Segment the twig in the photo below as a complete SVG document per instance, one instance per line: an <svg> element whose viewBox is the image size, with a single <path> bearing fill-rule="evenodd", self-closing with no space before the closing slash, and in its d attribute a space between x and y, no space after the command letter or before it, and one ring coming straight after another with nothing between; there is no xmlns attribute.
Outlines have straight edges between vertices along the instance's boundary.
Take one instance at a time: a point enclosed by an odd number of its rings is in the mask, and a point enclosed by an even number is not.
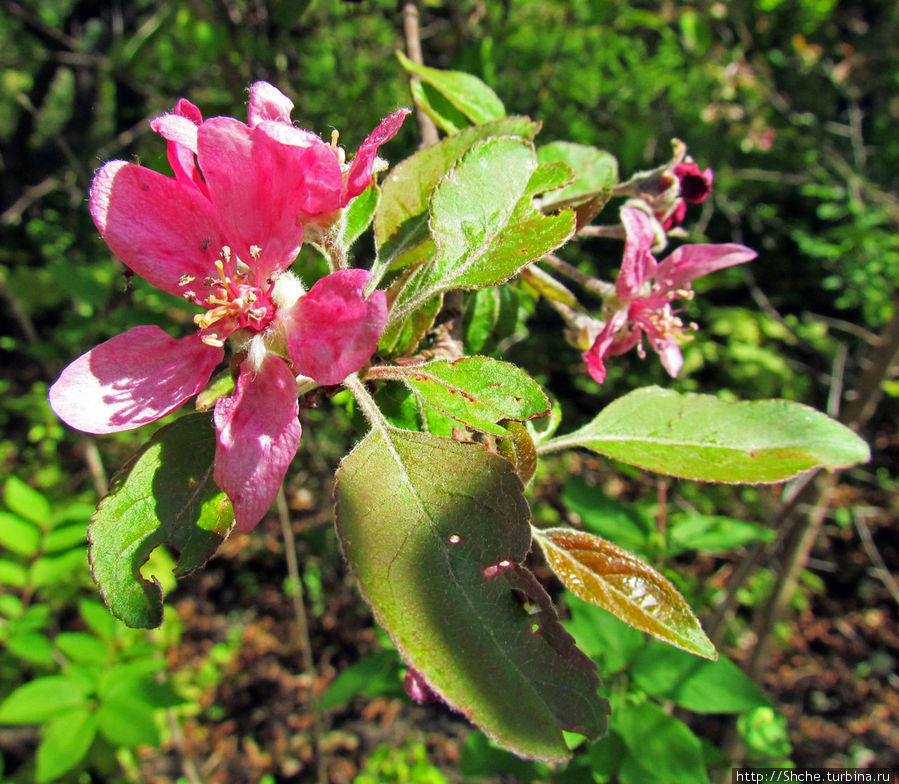
<svg viewBox="0 0 899 784"><path fill-rule="evenodd" d="M865 521L861 510L855 508L852 514L854 523L864 547L868 555L877 568L873 572L884 584L892 596L894 601L899 605L899 585L887 566L875 543L869 527Z"/></svg>
<svg viewBox="0 0 899 784"><path fill-rule="evenodd" d="M615 294L615 286L610 283L596 279L582 272L572 265L553 254L548 254L540 259L561 274L578 283L605 300Z"/></svg>
<svg viewBox="0 0 899 784"><path fill-rule="evenodd" d="M619 225L612 226L592 225L586 225L577 231L577 237L599 237L622 238L626 236L624 227Z"/></svg>
<svg viewBox="0 0 899 784"><path fill-rule="evenodd" d="M173 742L178 751L181 761L181 768L189 784L204 784L192 757L188 749L178 718L173 709L169 708L166 713Z"/></svg>
<svg viewBox="0 0 899 784"><path fill-rule="evenodd" d="M291 525L289 512L283 483L276 496L276 506L283 537L289 578L289 592L293 605L296 623L295 632L302 659L304 671L310 677L310 693L315 697L315 685L316 669L313 654L307 614L305 610L303 590L296 553L296 542ZM313 752L316 760L317 780L319 784L327 784L327 772L320 751L322 732L321 718L319 712L314 712L312 719L312 738Z"/></svg>
<svg viewBox="0 0 899 784"><path fill-rule="evenodd" d="M404 2L402 10L404 35L406 43L407 53L410 60L419 65L424 64L421 46L419 22L419 11L416 2ZM439 139L438 130L435 123L427 114L421 106L416 101L416 116L422 141L422 147L427 147L437 143ZM412 81L417 81L413 76Z"/></svg>

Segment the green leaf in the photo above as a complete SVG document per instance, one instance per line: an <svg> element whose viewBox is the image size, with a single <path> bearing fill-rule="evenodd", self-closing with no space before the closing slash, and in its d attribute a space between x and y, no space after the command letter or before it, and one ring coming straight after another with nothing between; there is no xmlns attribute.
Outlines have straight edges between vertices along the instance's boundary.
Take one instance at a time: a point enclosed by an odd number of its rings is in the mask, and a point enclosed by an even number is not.
<svg viewBox="0 0 899 784"><path fill-rule="evenodd" d="M472 124L465 114L455 107L441 92L430 85L419 80L413 80L410 84L410 90L415 104L423 110L427 116L433 120L437 127L449 135L453 135Z"/></svg>
<svg viewBox="0 0 899 784"><path fill-rule="evenodd" d="M76 708L57 716L47 723L43 729L41 740L36 753L36 783L41 784L58 778L81 762L90 748L96 735L97 717L91 710L84 708Z"/></svg>
<svg viewBox="0 0 899 784"><path fill-rule="evenodd" d="M82 598L78 603L80 613L87 626L99 637L108 641L115 639L119 630L123 628L118 620L112 615L104 604Z"/></svg>
<svg viewBox="0 0 899 784"><path fill-rule="evenodd" d="M714 647L703 631L699 622L679 592L666 578L629 552L589 533L566 528L534 529L534 537L539 543L549 565L562 582L579 598L602 607L630 625L663 641L697 655L712 659L718 657Z"/></svg>
<svg viewBox="0 0 899 784"><path fill-rule="evenodd" d="M562 161L574 172L574 181L559 190L556 190L544 197L542 204L544 210L562 207L575 206L599 199L601 203L596 212L611 198L612 189L618 182L618 170L616 158L609 153L590 146L561 141L557 141L540 148L537 153L538 159L542 165Z"/></svg>
<svg viewBox="0 0 899 784"><path fill-rule="evenodd" d="M771 542L776 535L772 529L757 524L714 515L690 514L689 516L672 524L669 530L669 552L674 553L686 550L696 550L706 552L724 552L733 550L752 542Z"/></svg>
<svg viewBox="0 0 899 784"><path fill-rule="evenodd" d="M612 714L611 727L627 746L629 753L625 761L638 769L629 771L626 778L623 763L621 781L643 784L650 782L686 784L708 784L709 779L705 768L701 742L684 723L669 715L659 706L649 701L636 704L629 701L622 701Z"/></svg>
<svg viewBox="0 0 899 784"><path fill-rule="evenodd" d="M467 295L463 316L462 332L465 352L470 354L487 353L495 350L499 342L511 336L514 332L518 323L519 311L518 295L514 286L500 286L476 290Z"/></svg>
<svg viewBox="0 0 899 784"><path fill-rule="evenodd" d="M442 306L443 300L443 295L439 294L403 319L397 320L385 329L379 342L378 352L386 356L394 356L410 354L416 349L420 341L431 327ZM388 298L394 291L397 295L405 283L405 275L388 291Z"/></svg>
<svg viewBox="0 0 899 784"><path fill-rule="evenodd" d="M56 555L51 555L38 558L33 562L29 571L29 583L36 588L46 587L69 580L78 572L82 570L87 571L87 555L84 549L78 548Z"/></svg>
<svg viewBox="0 0 899 784"><path fill-rule="evenodd" d="M376 616L406 660L440 696L509 749L523 756L555 761L570 757L561 732L565 728L594 738L605 730L607 704L595 694L598 684L594 664L577 650L559 623L546 593L521 563L530 547L529 514L521 483L510 464L481 445L395 429L385 425L373 429L339 467L336 490L338 531L345 553Z"/></svg>
<svg viewBox="0 0 899 784"><path fill-rule="evenodd" d="M348 250L368 227L372 220L380 199L380 188L373 182L367 189L353 199L347 207L344 216L344 226L342 240L345 250Z"/></svg>
<svg viewBox="0 0 899 784"><path fill-rule="evenodd" d="M51 508L47 499L39 492L28 485L17 477L13 476L8 478L4 486L3 497L4 503L10 511L42 528L48 527L52 516Z"/></svg>
<svg viewBox="0 0 899 784"><path fill-rule="evenodd" d="M97 720L100 732L114 747L158 746L160 742L159 733L155 722L153 709L146 705L133 700L108 700L103 702L97 712Z"/></svg>
<svg viewBox="0 0 899 784"><path fill-rule="evenodd" d="M634 504L625 504L608 497L601 488L589 484L579 477L569 477L565 482L562 495L563 502L569 511L577 515L577 520L589 531L629 550L644 553L648 552L650 536L654 526L652 521L642 509Z"/></svg>
<svg viewBox="0 0 899 784"><path fill-rule="evenodd" d="M504 419L522 421L544 415L549 411L549 402L538 384L516 365L485 357L464 357L456 361L438 360L418 365L381 367L373 377L401 381L409 386L419 397L422 402L442 413L479 431L508 438L509 432L497 423Z"/></svg>
<svg viewBox="0 0 899 784"><path fill-rule="evenodd" d="M0 705L0 724L24 724L41 722L62 711L84 705L87 700L90 690L82 679L58 675L34 679L14 690Z"/></svg>
<svg viewBox="0 0 899 784"><path fill-rule="evenodd" d="M41 538L41 530L32 523L16 515L0 511L0 545L8 550L21 556L30 557L36 554L40 548Z"/></svg>
<svg viewBox="0 0 899 784"><path fill-rule="evenodd" d="M56 528L48 532L42 541L42 549L44 553L51 554L59 553L83 545L87 535L87 517L81 522Z"/></svg>
<svg viewBox="0 0 899 784"><path fill-rule="evenodd" d="M421 150L392 169L382 184L381 202L376 212L374 224L376 243L379 249L405 225L416 220L427 228L426 215L431 193L443 177L470 148L483 139L500 136L518 136L532 140L536 135L540 126L526 117L510 117L480 126L465 129L459 133L436 144ZM429 236L425 230L422 241Z"/></svg>
<svg viewBox="0 0 899 784"><path fill-rule="evenodd" d="M683 394L657 387L647 387L630 393L607 406L592 422L571 434L554 440L552 449L581 446L596 452L651 471L694 480L734 483L762 483L783 481L813 467L821 466L832 470L867 461L870 455L867 444L848 428L807 406L784 400L766 400L754 402L729 402L709 395Z"/></svg>
<svg viewBox="0 0 899 784"><path fill-rule="evenodd" d="M181 554L175 574L182 577L204 564L215 552L226 536L233 521L230 503L212 479L215 437L209 415L194 414L182 417L159 431L116 478L112 492L102 500L89 528L90 556L94 577L110 610L130 627L157 627L162 621L162 599L158 581L149 582L140 577L140 569L155 548L162 544L172 545Z"/></svg>
<svg viewBox="0 0 899 784"><path fill-rule="evenodd" d="M90 634L83 632L62 632L56 636L54 642L58 649L68 658L73 661L87 663L92 662L102 664L107 663L110 657L110 651L105 642Z"/></svg>
<svg viewBox="0 0 899 784"><path fill-rule="evenodd" d="M568 210L556 215L543 215L534 208L528 186L537 165L532 143L518 137L506 136L486 140L475 145L443 179L434 191L430 201L431 231L439 253L432 261L416 268L391 309L390 321L404 318L438 293L454 289L476 289L496 285L507 280L533 261L558 247L570 238L574 231L574 214Z"/></svg>
<svg viewBox="0 0 899 784"><path fill-rule="evenodd" d="M643 634L600 607L569 595L565 597L570 611L570 619L564 623L565 627L574 637L579 648L601 663L600 670L604 673L615 673L626 669L636 653L643 645L645 638Z"/></svg>
<svg viewBox="0 0 899 784"><path fill-rule="evenodd" d="M716 662L702 660L678 650L656 643L651 643L636 655L631 671L635 685L652 696L671 701L682 707L698 713L738 713L762 706L769 706L770 702L756 684L726 656L720 656Z"/></svg>
<svg viewBox="0 0 899 784"><path fill-rule="evenodd" d="M17 588L22 588L28 583L28 573L25 567L15 562L4 559L0 559L0 585L6 585Z"/></svg>
<svg viewBox="0 0 899 784"><path fill-rule="evenodd" d="M382 695L401 696L404 692L399 674L402 662L395 650L385 650L369 655L355 663L339 674L315 705L314 711L319 712L344 706L357 696L363 695L370 697Z"/></svg>
<svg viewBox="0 0 899 784"><path fill-rule="evenodd" d="M47 637L43 634L36 632L26 631L13 634L6 642L7 649L16 656L32 663L44 666L54 664L54 649Z"/></svg>
<svg viewBox="0 0 899 784"><path fill-rule="evenodd" d="M505 108L499 98L491 88L475 76L464 72L439 70L415 63L398 51L397 56L405 70L432 87L454 107L472 122L477 125L500 119L505 116ZM422 106L427 110L432 107L425 102ZM450 133L454 133L457 129L444 128ZM432 118L439 122L438 115Z"/></svg>

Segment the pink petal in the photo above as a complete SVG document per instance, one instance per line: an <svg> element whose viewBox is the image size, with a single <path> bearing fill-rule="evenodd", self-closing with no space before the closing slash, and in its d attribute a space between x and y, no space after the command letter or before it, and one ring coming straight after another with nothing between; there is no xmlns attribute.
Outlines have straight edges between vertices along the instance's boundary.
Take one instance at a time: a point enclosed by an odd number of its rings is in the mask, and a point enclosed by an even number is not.
<svg viewBox="0 0 899 784"><path fill-rule="evenodd" d="M618 333L627 324L628 314L626 310L616 312L606 323L589 350L583 353L582 357L587 364L588 370L593 379L599 384L603 384L606 374L604 359L611 354L611 350Z"/></svg>
<svg viewBox="0 0 899 784"><path fill-rule="evenodd" d="M750 261L758 255L754 251L742 245L729 243L731 244L690 244L679 247L665 258L659 265L655 276L660 285L669 290L685 289L695 279L716 270Z"/></svg>
<svg viewBox="0 0 899 784"><path fill-rule="evenodd" d="M290 265L299 252L303 237L303 227L300 218L311 206L317 208L324 197L333 206L339 202L341 180L339 165L332 151L321 139L281 122L263 121L254 130L232 118L218 117L205 122L199 132L199 161L223 231L233 252L256 271L258 284ZM262 250L257 261L253 261L250 249L254 245ZM330 167L330 179L321 180L323 167Z"/></svg>
<svg viewBox="0 0 899 784"><path fill-rule="evenodd" d="M111 161L102 167L93 180L90 195L90 211L96 225L113 253L132 270L154 285L180 297L189 287L202 297L208 293L202 279L215 272L214 262L222 245L211 204L197 189L143 167L121 161ZM196 279L188 288L179 284L186 274Z"/></svg>
<svg viewBox="0 0 899 784"><path fill-rule="evenodd" d="M286 363L278 357L269 354L255 374L246 360L242 365L234 396L217 400L214 411L214 421L218 436L214 472L215 481L231 500L239 531L249 532L258 524L273 502L300 441L301 427L299 422L296 379Z"/></svg>
<svg viewBox="0 0 899 784"><path fill-rule="evenodd" d="M177 102L174 111L175 114L187 118L192 121L195 125L199 126L203 122L202 114L198 107L185 98L180 98Z"/></svg>
<svg viewBox="0 0 899 784"><path fill-rule="evenodd" d="M70 426L89 433L110 433L132 429L156 420L174 410L203 387L222 358L223 350L202 343L196 335L175 340L157 326L139 326L102 343L67 366L49 391L49 402L55 413Z"/></svg>
<svg viewBox="0 0 899 784"><path fill-rule="evenodd" d="M386 294L382 291L375 291L366 301L361 293L370 276L366 270L350 269L334 272L319 280L282 318L287 329L289 354L298 374L309 376L322 385L338 384L350 374L361 369L374 353L387 319Z"/></svg>
<svg viewBox="0 0 899 784"><path fill-rule="evenodd" d="M371 182L372 176L372 168L379 146L393 138L399 130L410 110L404 108L393 113L384 118L360 147L353 161L348 173L346 187L346 199L343 206L352 198L363 192Z"/></svg>
<svg viewBox="0 0 899 784"><path fill-rule="evenodd" d="M621 300L627 300L637 295L645 282L654 275L657 263L650 251L656 239L652 220L643 210L631 207L623 207L619 213L626 232L626 241L621 269L616 281L616 292Z"/></svg>
<svg viewBox="0 0 899 784"><path fill-rule="evenodd" d="M162 136L168 141L184 146L195 155L197 150L197 137L198 125L189 118L175 114L164 114L150 121L151 128Z"/></svg>
<svg viewBox="0 0 899 784"><path fill-rule="evenodd" d="M249 126L254 127L262 121L272 120L291 124L290 116L294 106L293 102L277 88L265 81L257 81L250 87L249 108Z"/></svg>
<svg viewBox="0 0 899 784"><path fill-rule="evenodd" d="M208 195L206 187L196 163L198 121L176 113L161 115L150 122L151 128L168 140L167 157L178 182L188 183L199 189L204 195ZM182 99L179 105L183 102L195 109L192 105Z"/></svg>
<svg viewBox="0 0 899 784"><path fill-rule="evenodd" d="M280 123L266 122L259 125L257 131L264 134L275 144L287 148L295 161L296 171L294 178L295 191L294 196L304 217L312 217L334 211L345 205L343 172L334 149L313 133Z"/></svg>
<svg viewBox="0 0 899 784"><path fill-rule="evenodd" d="M660 341L653 341L652 336L647 333L651 344L654 349L659 355L662 364L671 377L677 377L682 367L684 362L681 350L677 341L672 338Z"/></svg>

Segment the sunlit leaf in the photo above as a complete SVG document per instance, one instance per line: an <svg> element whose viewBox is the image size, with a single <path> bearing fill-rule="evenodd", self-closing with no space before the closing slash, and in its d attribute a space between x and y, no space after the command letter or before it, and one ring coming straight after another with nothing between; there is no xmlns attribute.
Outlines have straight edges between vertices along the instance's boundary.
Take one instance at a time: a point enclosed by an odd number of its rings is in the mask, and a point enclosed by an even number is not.
<svg viewBox="0 0 899 784"><path fill-rule="evenodd" d="M476 289L499 284L509 279L531 262L563 244L574 232L574 214L568 211L553 215L542 215L533 205L528 186L538 163L531 143L519 137L506 136L486 140L474 146L439 184L432 194L430 205L430 228L439 253L434 259L416 268L391 309L391 321L405 317L438 293L454 289Z"/></svg>
<svg viewBox="0 0 899 784"><path fill-rule="evenodd" d="M502 102L493 90L481 80L469 73L436 69L414 63L401 52L397 52L397 56L405 70L431 87L462 115L475 124L480 124L503 118L506 113ZM441 126L446 118L447 124L442 127L450 133L454 133L461 129L458 118L450 116L448 112L441 112L432 99L428 101L428 94L420 92L415 97L425 101L421 104Z"/></svg>
<svg viewBox="0 0 899 784"><path fill-rule="evenodd" d="M570 756L561 732L564 728L593 738L604 731L607 704L595 695L598 684L594 664L574 647L572 639L562 628L543 589L520 564L530 547L529 513L521 484L510 463L477 444L384 427L374 428L342 463L337 475L337 527L347 557L374 612L408 663L421 674L432 690L508 748L523 756L557 761Z"/></svg>
<svg viewBox="0 0 899 784"><path fill-rule="evenodd" d="M630 393L607 406L592 422L576 431L553 441L554 448L582 447L651 471L696 480L735 483L758 483L783 481L813 467L821 466L832 470L867 461L870 455L867 444L848 428L807 406L787 400L766 400L754 402L730 402L709 395L683 394L657 387L647 387Z"/></svg>
<svg viewBox="0 0 899 784"><path fill-rule="evenodd" d="M6 481L3 492L3 499L5 504L10 511L42 528L49 527L52 515L50 505L45 496L15 476L10 476Z"/></svg>
<svg viewBox="0 0 899 784"><path fill-rule="evenodd" d="M540 164L548 164L552 162L565 162L574 173L574 181L565 187L547 194L543 200L543 209L553 209L564 206L575 206L599 199L601 203L597 205L596 214L611 196L613 186L618 183L618 170L616 158L609 153L590 146L571 142L557 141L539 148L537 153Z"/></svg>
<svg viewBox="0 0 899 784"><path fill-rule="evenodd" d="M157 581L149 582L140 576L140 569L155 548L168 543L181 554L175 574L181 577L201 566L212 556L227 534L233 521L230 503L211 478L216 437L208 414L194 414L182 417L159 431L114 481L113 491L101 501L89 530L91 567L104 599L114 615L132 627L157 627L162 621L161 591Z"/></svg>
<svg viewBox="0 0 899 784"><path fill-rule="evenodd" d="M385 243L410 223L419 227L416 240L410 240L405 243L402 253L407 254L411 248L429 239L427 228L427 209L431 194L441 179L472 146L484 139L500 136L517 136L532 140L541 126L525 117L509 117L498 121L467 129L434 145L421 150L392 169L382 183L381 200L375 215L374 224L376 243L380 250L380 263L390 266L390 256L400 255L396 250L386 253ZM376 265L372 272L379 276L383 270Z"/></svg>
<svg viewBox="0 0 899 784"><path fill-rule="evenodd" d="M566 528L534 529L534 537L539 543L549 565L562 582L579 598L602 607L630 625L663 641L697 655L712 659L717 657L716 650L703 631L699 622L681 595L667 579L628 551L589 533Z"/></svg>
<svg viewBox="0 0 899 784"><path fill-rule="evenodd" d="M16 515L0 511L0 546L9 551L27 557L32 556L38 552L41 542L41 532L36 525Z"/></svg>
<svg viewBox="0 0 899 784"><path fill-rule="evenodd" d="M378 368L376 378L402 381L416 393L423 403L476 430L500 436L508 436L507 430L497 423L504 419L522 421L543 415L549 410L549 402L538 384L516 365L486 357L464 357L455 361L439 360L417 365Z"/></svg>

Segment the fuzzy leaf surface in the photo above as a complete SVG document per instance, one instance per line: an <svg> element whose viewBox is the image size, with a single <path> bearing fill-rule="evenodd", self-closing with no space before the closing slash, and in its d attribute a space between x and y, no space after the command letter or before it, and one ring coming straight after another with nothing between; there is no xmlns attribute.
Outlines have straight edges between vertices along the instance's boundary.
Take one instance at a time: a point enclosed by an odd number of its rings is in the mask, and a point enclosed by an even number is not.
<svg viewBox="0 0 899 784"><path fill-rule="evenodd" d="M605 731L608 704L597 696L598 680L593 662L575 648L572 638L563 630L546 593L521 564L530 546L529 512L521 483L510 464L480 445L385 426L375 427L341 464L337 477L337 526L343 548L368 602L406 661L422 675L432 690L498 741L519 755L553 761L570 757L562 732L567 729L593 738Z"/></svg>
<svg viewBox="0 0 899 784"><path fill-rule="evenodd" d="M517 366L487 357L464 357L455 361L439 360L413 366L384 368L377 376L401 381L408 385L425 404L476 430L507 438L509 432L497 423L505 419L519 422L544 415L549 409L549 402L539 385Z"/></svg>
<svg viewBox="0 0 899 784"><path fill-rule="evenodd" d="M850 429L808 406L785 400L765 400L753 402L724 401L709 395L683 394L655 386L636 390L610 404L589 424L554 441L554 448L579 446L651 471L694 480L730 483L766 483L783 481L809 469L820 466L832 470L867 461L870 457L868 445Z"/></svg>
<svg viewBox="0 0 899 784"><path fill-rule="evenodd" d="M162 544L170 545L181 554L175 575L183 576L200 567L213 555L227 535L233 521L230 502L214 482L212 473L216 439L209 414L193 414L182 417L158 431L137 455L114 479L112 491L100 503L89 528L89 554L94 577L111 612L129 626L143 628L157 627L162 621L162 589L155 577L152 583L141 577L139 570L156 547Z"/></svg>
<svg viewBox="0 0 899 784"><path fill-rule="evenodd" d="M472 146L485 139L500 136L519 136L526 139L534 139L539 129L539 124L526 117L508 117L497 121L466 129L416 153L393 168L384 179L380 203L375 216L374 226L376 242L379 249L408 222L426 213L431 194L441 179Z"/></svg>
<svg viewBox="0 0 899 784"><path fill-rule="evenodd" d="M408 280L391 311L391 321L403 318L438 293L454 289L477 289L496 285L509 279L534 260L560 246L572 236L575 226L574 213L567 211L553 215L542 215L533 205L529 184L538 164L532 143L518 137L507 136L489 139L474 146L442 180L433 193L430 204L430 229L439 254L428 263L422 264Z"/></svg>
<svg viewBox="0 0 899 784"><path fill-rule="evenodd" d="M562 582L578 597L605 609L631 626L688 652L710 659L717 658L717 652L703 631L699 622L677 589L661 574L629 552L601 538L585 532L566 528L552 528L533 531L549 565Z"/></svg>

